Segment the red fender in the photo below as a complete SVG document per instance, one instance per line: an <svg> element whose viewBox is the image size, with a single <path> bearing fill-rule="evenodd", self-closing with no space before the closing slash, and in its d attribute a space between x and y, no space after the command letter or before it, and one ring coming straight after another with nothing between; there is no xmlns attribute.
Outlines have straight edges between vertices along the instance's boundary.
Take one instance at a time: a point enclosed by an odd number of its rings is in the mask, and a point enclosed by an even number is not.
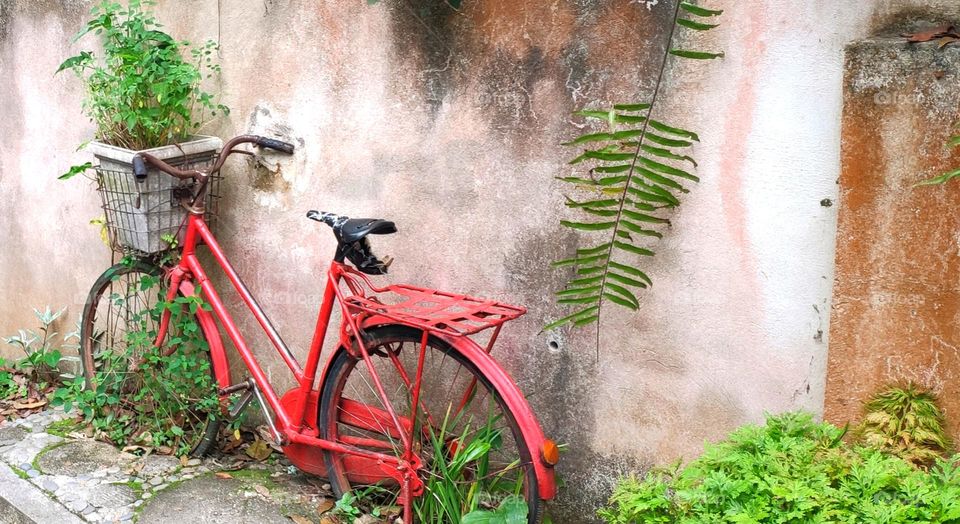
<svg viewBox="0 0 960 524"><path fill-rule="evenodd" d="M543 461L541 453L547 440L532 409L517 385L499 363L470 338L462 336L456 337L432 334L454 347L484 374L504 400L516 418L524 439L531 453L541 499L552 500L556 493L556 485L554 469Z"/></svg>
<svg viewBox="0 0 960 524"><path fill-rule="evenodd" d="M216 380L221 389L231 385L230 368L224 345L213 314L201 308L196 311L197 319L207 341L209 347L211 362ZM185 279L179 284L179 292L185 296L194 296L198 294L193 282Z"/></svg>
<svg viewBox="0 0 960 524"><path fill-rule="evenodd" d="M470 338L465 336L444 336L431 332L431 336L438 338L455 348L485 376L505 402L516 418L524 440L530 450L537 479L540 498L544 500L552 500L556 493L556 482L554 469L543 460L541 453L547 440L532 409L517 385L499 363ZM371 316L363 321L363 329L381 325L395 323L395 321L383 317ZM326 378L326 368L322 376Z"/></svg>

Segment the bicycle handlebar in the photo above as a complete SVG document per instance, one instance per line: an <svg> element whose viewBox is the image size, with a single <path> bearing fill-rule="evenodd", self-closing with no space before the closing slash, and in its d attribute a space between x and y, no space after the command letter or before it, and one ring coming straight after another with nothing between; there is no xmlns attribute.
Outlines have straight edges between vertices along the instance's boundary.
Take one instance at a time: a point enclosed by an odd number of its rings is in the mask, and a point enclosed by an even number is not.
<svg viewBox="0 0 960 524"><path fill-rule="evenodd" d="M264 137L258 137L256 144L259 146L268 148L288 154L293 154L294 150L294 145L275 139Z"/></svg>
<svg viewBox="0 0 960 524"><path fill-rule="evenodd" d="M163 172L180 179L195 178L219 171L228 156L235 152L234 147L244 143L252 143L256 145L289 154L294 154L294 145L279 140L255 135L240 135L229 140L224 146L216 163L207 170L202 171L195 169L182 170L172 166L162 160L147 153L138 153L134 156L132 161L134 173L137 179L142 181L147 175L148 170L147 163Z"/></svg>

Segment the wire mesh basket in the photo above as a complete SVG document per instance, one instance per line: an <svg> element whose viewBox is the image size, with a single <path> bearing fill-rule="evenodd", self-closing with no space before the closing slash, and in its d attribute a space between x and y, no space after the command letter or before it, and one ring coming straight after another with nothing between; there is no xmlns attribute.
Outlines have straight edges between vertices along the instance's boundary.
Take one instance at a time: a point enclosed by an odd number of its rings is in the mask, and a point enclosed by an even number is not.
<svg viewBox="0 0 960 524"><path fill-rule="evenodd" d="M193 180L181 180L152 168L143 181L137 181L132 171L107 169L102 165L96 169L97 191L101 198L110 245L116 251L126 254L149 255L170 249L168 237L180 238L184 230L187 212L181 204L181 199L195 194L196 184ZM209 178L206 198L205 219L211 229L215 227L220 197L220 184L221 176L218 171ZM184 157L178 161L168 160L169 164L182 169L200 169L211 166L216 160L216 154L197 158Z"/></svg>

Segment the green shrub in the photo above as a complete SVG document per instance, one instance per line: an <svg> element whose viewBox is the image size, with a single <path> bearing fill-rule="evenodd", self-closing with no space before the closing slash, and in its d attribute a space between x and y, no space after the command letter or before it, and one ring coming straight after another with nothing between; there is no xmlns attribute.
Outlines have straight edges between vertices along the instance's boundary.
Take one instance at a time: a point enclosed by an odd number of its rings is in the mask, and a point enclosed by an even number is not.
<svg viewBox="0 0 960 524"><path fill-rule="evenodd" d="M53 325L63 314L66 308L55 312L47 305L43 311L34 307L33 311L39 323L37 330L21 329L17 334L2 338L4 342L21 350L24 356L18 361L9 363L0 358L0 399L28 395L27 389L44 390L49 386L60 384L61 376L58 366L63 359L61 349L73 349L77 347L68 341L79 338L78 332L69 332L62 336L54 330ZM22 380L15 380L18 375Z"/></svg>
<svg viewBox="0 0 960 524"><path fill-rule="evenodd" d="M670 523L692 524L801 523L960 523L960 457L937 461L929 471L919 470L900 458L866 447L852 446L842 441L846 430L824 423L815 423L809 414L790 413L769 417L764 427L749 425L736 430L726 441L707 447L703 455L685 467L652 471L643 478L626 478L619 483L608 503L598 514L606 522L613 524Z"/></svg>
<svg viewBox="0 0 960 524"><path fill-rule="evenodd" d="M186 297L180 296L169 302L163 300L164 290L158 277L143 276L140 284L143 290L154 289L159 299L154 306L135 314L128 320L131 329L117 347L100 350L96 356L97 370L92 386L87 385L84 377L78 377L55 391L51 399L51 405L62 406L67 413L76 410L93 429L95 436L123 447L130 446L180 455L189 453L208 422L208 416L219 408L219 401L208 355L209 347L195 316L199 308L210 309L209 305L196 296ZM161 315L166 309L172 314L165 346L159 348L154 346ZM136 372L131 373L131 363L137 364ZM114 300L125 300L118 296Z"/></svg>
<svg viewBox="0 0 960 524"><path fill-rule="evenodd" d="M919 467L928 467L948 453L952 445L944 429L944 414L938 407L936 396L912 383L901 387L893 386L877 394L866 403L864 420L857 428L857 440L865 445L897 456Z"/></svg>

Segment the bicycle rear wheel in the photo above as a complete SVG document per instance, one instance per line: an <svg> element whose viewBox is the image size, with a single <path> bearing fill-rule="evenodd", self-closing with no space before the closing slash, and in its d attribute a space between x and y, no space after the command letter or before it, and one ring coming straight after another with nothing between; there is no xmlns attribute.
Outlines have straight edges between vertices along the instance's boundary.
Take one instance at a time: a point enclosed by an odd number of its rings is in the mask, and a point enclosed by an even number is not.
<svg viewBox="0 0 960 524"><path fill-rule="evenodd" d="M523 440L516 418L484 375L452 346L437 338L430 337L424 350L422 385L417 410L412 410L414 382L421 349L422 330L391 324L366 331L365 345L391 404L406 427L413 427L413 448L424 464L419 474L426 487L425 493L414 501L414 513L420 523L457 523L462 515L476 509L492 509L509 496L520 496L526 504L527 522L534 524L541 522L544 502L539 498L532 458L536 455ZM324 382L318 409L318 423L323 438L387 454L402 456L404 450L397 432L375 387L368 366L341 346L333 359ZM374 485L385 506L396 505L401 495L398 483L385 480L384 469L354 456L325 452L325 458L331 485L339 496L363 486Z"/></svg>
<svg viewBox="0 0 960 524"><path fill-rule="evenodd" d="M103 407L104 415L114 414L114 420L126 415L136 433L128 435L133 444L147 439L156 447L167 445L180 454L203 456L215 446L220 426L216 405L216 386L205 335L188 308L175 308L164 346L159 350L153 346L166 293L158 266L143 261L115 264L101 275L90 290L81 320L80 356L87 388L106 399L116 399L116 404ZM164 355L162 351L170 344L177 346L171 355ZM136 423L152 418L150 425Z"/></svg>

